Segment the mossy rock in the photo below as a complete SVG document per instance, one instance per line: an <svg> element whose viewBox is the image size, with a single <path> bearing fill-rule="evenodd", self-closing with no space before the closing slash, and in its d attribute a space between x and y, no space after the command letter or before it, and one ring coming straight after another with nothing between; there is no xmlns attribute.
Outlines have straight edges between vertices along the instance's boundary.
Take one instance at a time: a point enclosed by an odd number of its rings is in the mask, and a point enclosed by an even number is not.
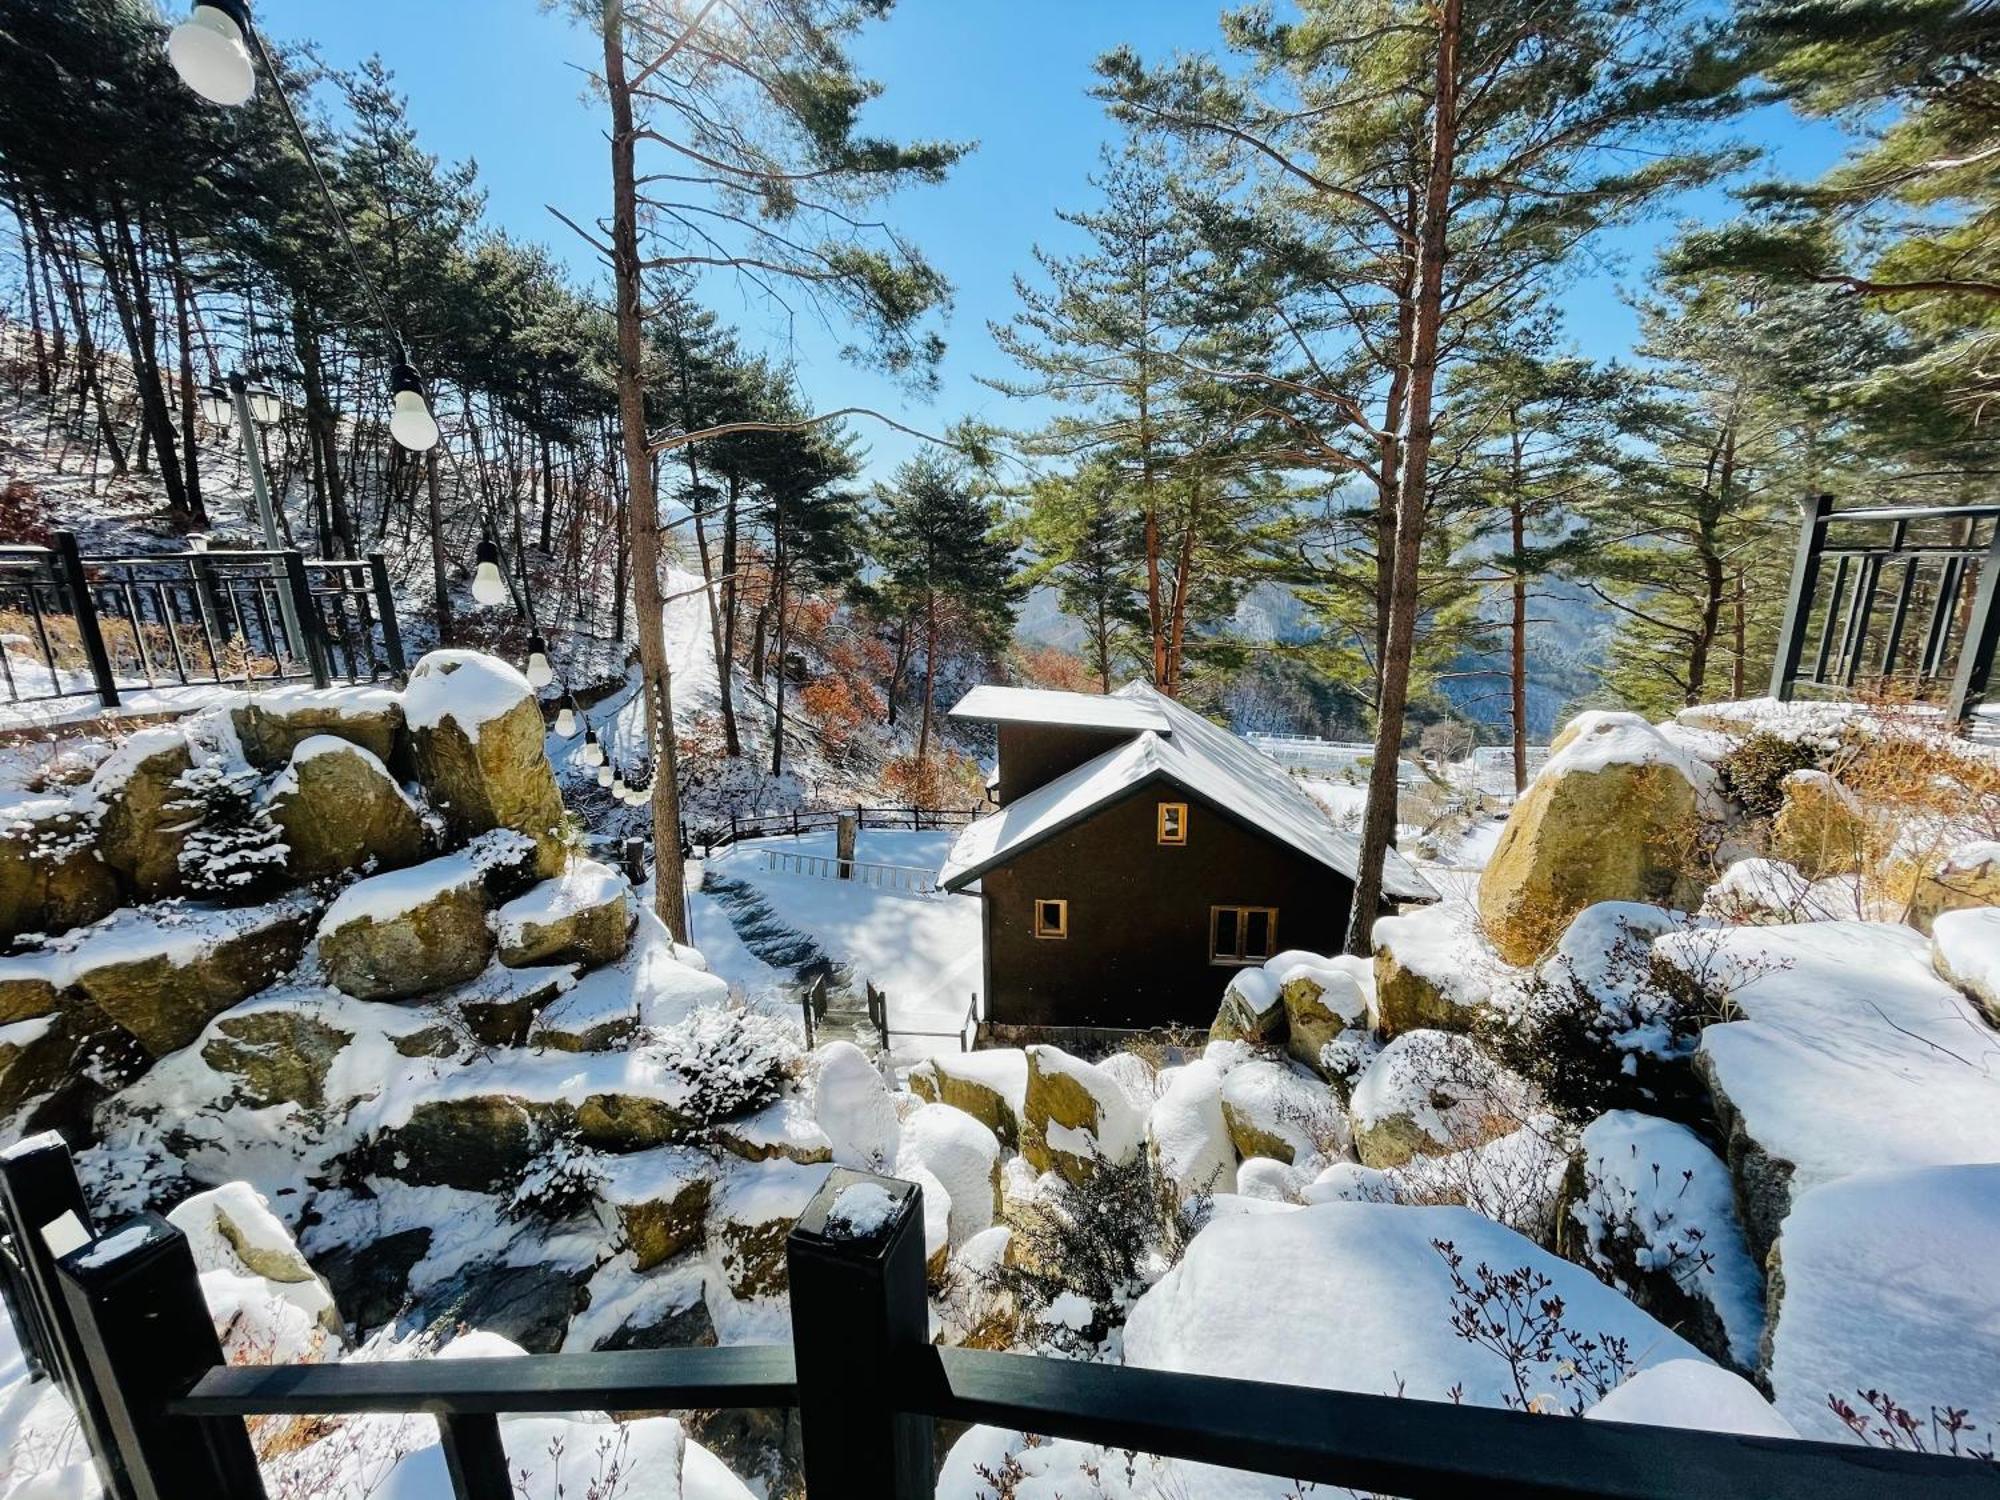
<svg viewBox="0 0 2000 1500"><path fill-rule="evenodd" d="M97 854L95 828L67 798L32 796L0 811L0 942L11 942L25 933L58 933L97 921L118 907L121 892L115 873Z"/></svg>
<svg viewBox="0 0 2000 1500"><path fill-rule="evenodd" d="M335 1058L353 1041L353 1033L327 1023L309 1008L272 1006L216 1019L200 1052L206 1065L237 1080L237 1097L259 1110L287 1102L315 1109L325 1105L325 1083Z"/></svg>
<svg viewBox="0 0 2000 1500"><path fill-rule="evenodd" d="M1945 912L2000 905L2000 842L1980 842L1960 847L1924 869L1911 871L1906 863L1900 882L1909 885L1908 922L1928 936L1937 917Z"/></svg>
<svg viewBox="0 0 2000 1500"><path fill-rule="evenodd" d="M369 868L393 870L423 858L424 828L420 815L373 752L332 736L319 735L300 741L287 771L268 797L269 814L282 831L289 850L287 870L295 880L308 880Z"/></svg>
<svg viewBox="0 0 2000 1500"><path fill-rule="evenodd" d="M1480 1019L1482 1006L1466 1003L1432 977L1405 965L1391 943L1379 943L1374 956L1376 1003L1374 1020L1377 1030L1387 1038L1412 1030L1433 1029L1470 1033Z"/></svg>
<svg viewBox="0 0 2000 1500"><path fill-rule="evenodd" d="M97 844L99 855L143 901L178 894L187 888L179 866L180 854L190 834L199 826L199 814L182 804L187 794L175 783L194 766L187 738L176 729L151 729L134 736L100 767L91 785L102 806Z"/></svg>
<svg viewBox="0 0 2000 1500"><path fill-rule="evenodd" d="M552 1133L560 1133L569 1123L564 1106L529 1101L503 1094L418 1102L407 1122L378 1136L372 1144L370 1166L375 1172L415 1186L442 1186L487 1193L504 1192L517 1182Z"/></svg>
<svg viewBox="0 0 2000 1500"><path fill-rule="evenodd" d="M1857 797L1826 772L1803 769L1785 777L1782 784L1784 800L1772 824L1771 845L1774 856L1795 866L1808 880L1857 873L1866 857L1872 837L1869 823Z"/></svg>
<svg viewBox="0 0 2000 1500"><path fill-rule="evenodd" d="M475 978L435 997L440 1008L459 1017L468 1031L484 1046L515 1047L526 1045L537 1016L566 990L577 974L573 966L556 966L522 971L493 964Z"/></svg>
<svg viewBox="0 0 2000 1500"><path fill-rule="evenodd" d="M1286 980L1279 990L1287 1021L1286 1051L1290 1056L1323 1074L1322 1054L1325 1048L1349 1029L1367 1025L1367 1001L1359 983L1351 976L1336 971L1325 974L1298 973Z"/></svg>
<svg viewBox="0 0 2000 1500"><path fill-rule="evenodd" d="M654 1158L632 1158L636 1172L622 1178L617 1164L602 1193L618 1220L637 1271L647 1271L688 1250L704 1244L713 1183L712 1167L696 1153L668 1147L664 1170L654 1170Z"/></svg>
<svg viewBox="0 0 2000 1500"><path fill-rule="evenodd" d="M949 1058L934 1058L914 1065L908 1076L909 1089L918 1097L932 1103L948 1104L969 1114L991 1129L1005 1147L1016 1148L1020 1139L1020 1121L1014 1105L1005 1094L980 1080L953 1069Z"/></svg>
<svg viewBox="0 0 2000 1500"><path fill-rule="evenodd" d="M1578 911L1602 901L1635 901L1692 910L1703 894L1699 877L1683 866L1678 851L1700 823L1697 789L1676 766L1663 760L1563 770L1552 763L1517 802L1478 886L1479 911L1488 937L1506 962L1531 965L1556 941Z"/></svg>
<svg viewBox="0 0 2000 1500"><path fill-rule="evenodd" d="M413 759L429 802L440 813L454 839L462 841L496 828L515 829L535 841L537 873L547 877L560 873L565 857L563 832L566 816L559 789L545 753L545 725L533 691L517 671L498 659L478 653L446 650L429 653L413 669L405 699Z"/></svg>
<svg viewBox="0 0 2000 1500"><path fill-rule="evenodd" d="M274 771L290 763L299 744L316 736L332 736L356 745L386 764L395 762L403 729L403 710L393 693L381 687L287 690L251 697L230 709L231 722L248 762L262 771Z"/></svg>
<svg viewBox="0 0 2000 1500"><path fill-rule="evenodd" d="M487 921L488 899L484 875L468 860L451 856L400 874L364 880L349 888L321 923L317 947L329 981L346 994L365 1000L401 999L447 989L473 979L485 970L494 945ZM376 889L398 901L406 888L411 897L386 916L369 914ZM398 886L377 888L377 880L397 880Z"/></svg>
<svg viewBox="0 0 2000 1500"><path fill-rule="evenodd" d="M602 1093L587 1095L576 1107L577 1133L588 1144L613 1153L633 1152L685 1140L698 1123L663 1100L639 1095Z"/></svg>
<svg viewBox="0 0 2000 1500"><path fill-rule="evenodd" d="M193 1042L212 1019L290 972L299 961L312 928L313 909L297 900L233 913L209 913L214 928L197 943L187 942L183 928L153 918L139 919L136 934L113 926L103 942L86 942L74 956L76 988L157 1058Z"/></svg>
<svg viewBox="0 0 2000 1500"><path fill-rule="evenodd" d="M614 962L625 953L632 925L630 887L621 875L598 862L577 857L561 877L543 883L500 909L496 915L499 961L512 968L571 962L591 969Z"/></svg>
<svg viewBox="0 0 2000 1500"><path fill-rule="evenodd" d="M57 951L0 959L0 1026L57 1013L62 1007L69 976L65 956Z"/></svg>
<svg viewBox="0 0 2000 1500"><path fill-rule="evenodd" d="M1211 1040L1242 1041L1255 1045L1283 1045L1289 1036L1289 1019L1280 990L1262 968L1243 970L1228 984L1209 1034Z"/></svg>

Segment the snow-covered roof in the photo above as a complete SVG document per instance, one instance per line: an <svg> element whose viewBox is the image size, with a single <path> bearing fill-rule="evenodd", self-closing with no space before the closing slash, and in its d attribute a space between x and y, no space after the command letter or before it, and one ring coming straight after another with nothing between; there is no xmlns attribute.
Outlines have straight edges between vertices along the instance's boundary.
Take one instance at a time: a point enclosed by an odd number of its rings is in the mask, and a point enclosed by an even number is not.
<svg viewBox="0 0 2000 1500"><path fill-rule="evenodd" d="M1151 731L1165 736L1173 733L1174 723L1154 705L1132 697L1125 690L1111 696L1055 690L983 685L972 688L949 713L952 718L993 723L1027 723L1076 728L1134 732Z"/></svg>
<svg viewBox="0 0 2000 1500"><path fill-rule="evenodd" d="M1154 777L1162 777L1196 794L1268 835L1352 879L1357 874L1360 840L1336 828L1316 801L1284 770L1245 741L1143 684L1134 682L1100 703L1122 703L1166 721L1167 732L1149 730L969 825L953 846L938 879L942 887L955 890L1022 850L1044 840ZM1384 890L1394 899L1433 900L1439 893L1393 849L1384 864ZM1054 693L1037 695L1059 699L1089 696Z"/></svg>

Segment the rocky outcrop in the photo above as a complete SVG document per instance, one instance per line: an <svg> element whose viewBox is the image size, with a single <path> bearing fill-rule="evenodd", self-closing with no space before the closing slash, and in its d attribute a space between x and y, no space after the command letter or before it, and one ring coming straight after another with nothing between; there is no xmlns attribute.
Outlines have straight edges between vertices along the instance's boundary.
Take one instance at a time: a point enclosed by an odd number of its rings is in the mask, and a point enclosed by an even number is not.
<svg viewBox="0 0 2000 1500"><path fill-rule="evenodd" d="M1251 1059L1231 1069L1221 1083L1220 1106L1235 1153L1245 1160L1262 1157L1301 1167L1317 1156L1333 1156L1346 1147L1350 1135L1344 1114L1325 1086L1306 1080L1281 1063Z"/></svg>
<svg viewBox="0 0 2000 1500"><path fill-rule="evenodd" d="M1385 1169L1398 1166L1418 1155L1439 1155L1474 1147L1520 1127L1523 1110L1518 1084L1499 1071L1469 1039L1454 1033L1422 1029L1398 1036L1372 1062L1356 1086L1350 1103L1354 1150L1364 1166Z"/></svg>
<svg viewBox="0 0 2000 1500"><path fill-rule="evenodd" d="M328 1093L329 1077L341 1053L354 1042L359 1027L379 1036L400 1058L449 1057L460 1051L461 1041L444 1019L417 1008L357 1006L330 990L304 988L273 991L217 1016L200 1038L200 1055L206 1066L234 1080L235 1098L257 1109L290 1103L312 1111L353 1098L357 1092L379 1086L381 1079L348 1077L338 1098Z"/></svg>
<svg viewBox="0 0 2000 1500"><path fill-rule="evenodd" d="M1726 1092L1714 1054L1700 1049L1693 1056L1694 1069L1708 1091L1717 1127L1724 1139L1724 1155L1734 1184L1744 1231L1753 1253L1761 1261L1768 1255L1791 1208L1796 1165L1771 1151L1750 1133L1742 1113Z"/></svg>
<svg viewBox="0 0 2000 1500"><path fill-rule="evenodd" d="M715 1170L703 1153L682 1147L668 1147L609 1161L599 1195L617 1217L636 1270L644 1272L703 1242Z"/></svg>
<svg viewBox="0 0 2000 1500"><path fill-rule="evenodd" d="M1773 856L1794 866L1809 880L1856 873L1865 858L1871 838L1869 823L1857 797L1825 771L1801 770L1788 774L1782 781L1783 802L1772 823L1771 844Z"/></svg>
<svg viewBox="0 0 2000 1500"><path fill-rule="evenodd" d="M1074 1183L1081 1183L1094 1173L1100 1161L1117 1163L1129 1160L1143 1139L1144 1118L1114 1076L1053 1046L1037 1045L1026 1048L1028 1071L1020 1146L1021 1155L1038 1171L1057 1171Z"/></svg>
<svg viewBox="0 0 2000 1500"><path fill-rule="evenodd" d="M573 966L551 966L528 969L509 969L495 962L474 978L434 997L440 1010L457 1015L469 1032L485 1046L514 1047L525 1045L538 1015L574 984L578 973Z"/></svg>
<svg viewBox="0 0 2000 1500"><path fill-rule="evenodd" d="M159 728L140 731L116 750L94 774L89 790L99 806L96 846L100 858L121 876L141 899L148 900L181 892L186 886L178 864L182 848L200 820L184 802L185 793L175 783L194 766L187 738L179 729Z"/></svg>
<svg viewBox="0 0 2000 1500"><path fill-rule="evenodd" d="M1377 921L1373 930L1375 991L1374 1026L1385 1038L1420 1029L1472 1032L1490 997L1490 988L1477 963L1478 934L1464 931L1451 910L1439 907Z"/></svg>
<svg viewBox="0 0 2000 1500"><path fill-rule="evenodd" d="M741 1159L754 1162L780 1159L806 1165L830 1162L835 1158L831 1140L815 1121L806 1101L795 1095L786 1095L752 1115L718 1123L714 1128L714 1142L725 1151Z"/></svg>
<svg viewBox="0 0 2000 1500"><path fill-rule="evenodd" d="M1707 768L1636 714L1592 712L1578 716L1558 739L1551 760L1515 806L1479 884L1479 910L1489 940L1509 964L1530 965L1550 947L1578 911L1600 901L1641 901L1691 910L1702 894L1689 853L1701 835L1700 791L1712 778Z"/></svg>
<svg viewBox="0 0 2000 1500"><path fill-rule="evenodd" d="M1960 846L1915 875L1909 905L1909 924L1929 935L1938 916L1945 912L2000 905L2000 842L1980 841Z"/></svg>
<svg viewBox="0 0 2000 1500"><path fill-rule="evenodd" d="M630 888L623 875L597 861L575 856L561 875L544 881L499 909L495 921L500 961L511 967L570 962L590 969L613 962L625 952L632 923Z"/></svg>
<svg viewBox="0 0 2000 1500"><path fill-rule="evenodd" d="M309 935L316 906L302 897L293 897L249 909L168 908L132 911L93 933L68 959L73 985L156 1058L194 1042L211 1019L282 977L297 965Z"/></svg>
<svg viewBox="0 0 2000 1500"><path fill-rule="evenodd" d="M26 933L57 933L99 920L118 905L119 887L112 869L99 858L90 821L69 798L60 796L26 796L0 807L0 942L10 942Z"/></svg>
<svg viewBox="0 0 2000 1500"><path fill-rule="evenodd" d="M379 1173L416 1186L442 1186L490 1194L519 1179L551 1133L559 1133L567 1123L567 1108L500 1093L418 1101L403 1124L382 1133L373 1143L372 1164Z"/></svg>
<svg viewBox="0 0 2000 1500"><path fill-rule="evenodd" d="M447 856L405 870L366 879L348 888L327 912L319 927L318 950L329 980L344 993L367 1000L400 999L449 988L475 978L485 969L494 944L487 922L486 874L476 860L462 854Z"/></svg>
<svg viewBox="0 0 2000 1500"><path fill-rule="evenodd" d="M786 1241L793 1225L824 1181L829 1167L777 1161L757 1164L736 1163L722 1176L711 1198L706 1233L709 1250L731 1295L742 1301L782 1294L787 1288Z"/></svg>
<svg viewBox="0 0 2000 1500"><path fill-rule="evenodd" d="M1280 991L1287 1018L1286 1050L1290 1056L1318 1072L1326 1073L1325 1049L1348 1033L1368 1028L1369 995L1355 974L1329 964L1303 965L1291 971L1281 984Z"/></svg>
<svg viewBox="0 0 2000 1500"><path fill-rule="evenodd" d="M518 671L496 658L470 651L440 650L427 655L414 667L402 702L420 782L455 839L463 840L496 828L514 829L535 841L537 872L546 877L560 873L565 855L562 833L566 816L554 775L545 755L545 727L532 689Z"/></svg>
<svg viewBox="0 0 2000 1500"><path fill-rule="evenodd" d="M314 737L331 736L356 745L383 763L396 763L403 726L403 709L394 692L378 686L326 689L285 689L251 696L229 707L230 722L247 761L261 771L275 771L290 763L299 744Z"/></svg>
<svg viewBox="0 0 2000 1500"><path fill-rule="evenodd" d="M1242 1041L1257 1045L1281 1045L1287 1038L1288 1018L1281 991L1274 977L1261 967L1241 970L1231 978L1210 1031L1210 1039L1218 1041Z"/></svg>
<svg viewBox="0 0 2000 1500"><path fill-rule="evenodd" d="M267 793L268 814L282 831L289 850L286 869L295 880L307 880L364 869L392 870L418 861L424 852L424 827L417 809L372 751L331 736L317 734L300 741L285 772Z"/></svg>
<svg viewBox="0 0 2000 1500"><path fill-rule="evenodd" d="M914 1066L907 1077L910 1089L919 1098L960 1108L988 1127L1005 1146L1014 1147L1019 1143L1029 1065L1021 1049L1001 1048L929 1059Z"/></svg>

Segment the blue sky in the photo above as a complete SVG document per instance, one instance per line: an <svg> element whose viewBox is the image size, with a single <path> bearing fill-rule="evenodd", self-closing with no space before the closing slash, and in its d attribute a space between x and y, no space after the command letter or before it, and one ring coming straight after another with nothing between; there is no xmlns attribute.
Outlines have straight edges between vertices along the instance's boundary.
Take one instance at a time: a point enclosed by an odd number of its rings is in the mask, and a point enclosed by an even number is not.
<svg viewBox="0 0 2000 1500"><path fill-rule="evenodd" d="M1150 57L1216 45L1217 0L902 0L890 21L865 33L858 50L863 67L887 87L866 118L873 132L978 141L978 148L942 187L909 190L892 204L889 217L937 263L958 288L940 394L929 402L908 399L896 386L839 361L840 334L750 299L728 278L710 281L703 299L742 328L751 344L796 358L807 395L818 405L873 405L920 429L937 431L964 414L1012 425L1028 419L1022 407L977 384L977 376L1013 373L987 336L987 323L1011 315L1013 274L1029 268L1034 244L1063 252L1074 241L1053 210L1087 206L1098 149L1116 133L1089 95L1094 57L1122 42ZM601 106L586 100L584 73L597 46L587 31L527 0L259 0L258 15L275 38L316 41L327 63L344 68L377 51L395 73L425 146L450 160L477 159L494 224L549 245L584 275L593 274L592 254L547 212L551 204L585 223L608 205L608 169ZM1728 212L1723 194L1709 191L1671 206L1654 221L1608 237L1564 302L1571 335L1585 353L1606 359L1629 350L1635 327L1619 291L1644 273L1653 249L1682 217L1715 219ZM1730 136L1768 147L1778 174L1812 177L1838 156L1843 142L1833 129L1771 109L1734 123ZM877 474L912 450L913 439L859 422Z"/></svg>

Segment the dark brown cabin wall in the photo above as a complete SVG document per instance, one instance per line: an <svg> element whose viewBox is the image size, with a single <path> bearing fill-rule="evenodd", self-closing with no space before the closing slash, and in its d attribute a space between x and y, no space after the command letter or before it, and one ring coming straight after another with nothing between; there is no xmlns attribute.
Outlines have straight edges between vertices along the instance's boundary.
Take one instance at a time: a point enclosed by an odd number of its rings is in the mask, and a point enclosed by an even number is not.
<svg viewBox="0 0 2000 1500"><path fill-rule="evenodd" d="M1032 724L1001 724L998 737L998 783L995 800L1001 807L1135 737L1135 731L1090 729Z"/></svg>
<svg viewBox="0 0 2000 1500"><path fill-rule="evenodd" d="M1234 968L1208 962L1209 916L1213 904L1277 907L1276 947L1339 952L1352 894L1351 881L1236 821L1211 804L1176 788L1152 784L984 875L989 1020L1002 1025L1141 1027L1210 1024ZM1190 804L1189 842L1165 848L1156 842L1157 804L1175 800ZM1032 903L1042 899L1069 901L1068 938L1035 938Z"/></svg>

